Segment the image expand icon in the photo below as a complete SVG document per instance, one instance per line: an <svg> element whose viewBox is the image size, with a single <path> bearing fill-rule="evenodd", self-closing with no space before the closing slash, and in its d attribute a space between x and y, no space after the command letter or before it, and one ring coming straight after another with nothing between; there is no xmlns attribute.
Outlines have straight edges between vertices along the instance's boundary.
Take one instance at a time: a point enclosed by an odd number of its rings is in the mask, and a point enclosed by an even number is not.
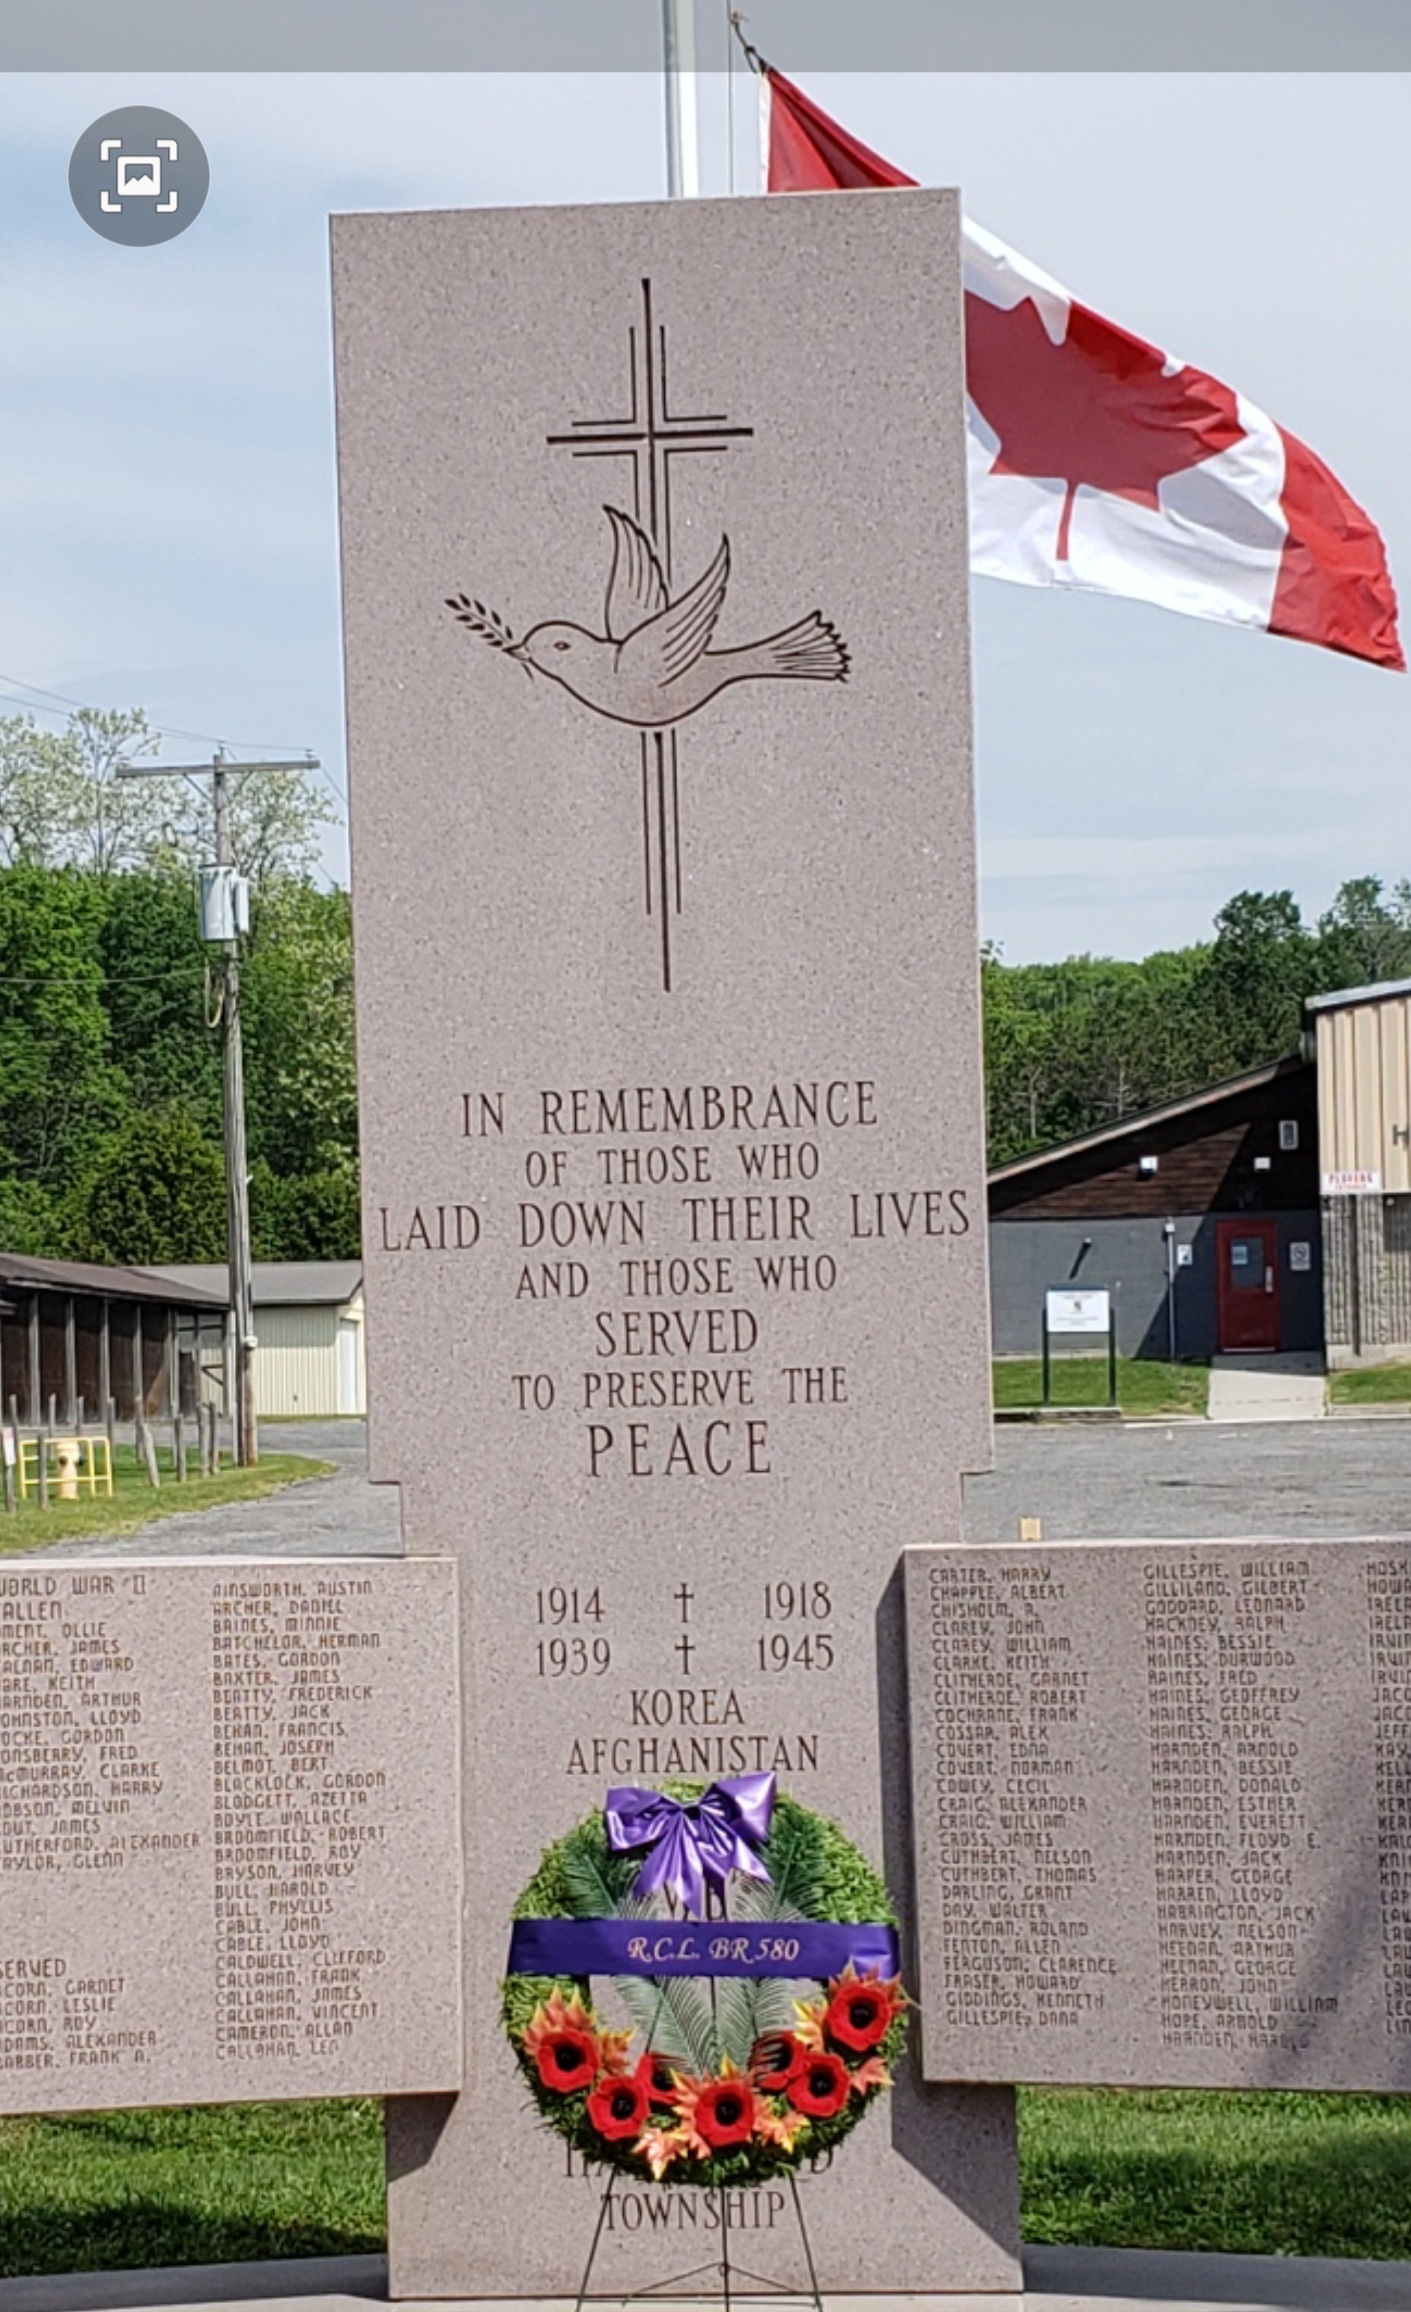
<svg viewBox="0 0 1411 2312"><path fill-rule="evenodd" d="M177 188L172 186L166 197L162 197L162 154L173 166L178 160L178 143L172 139L158 139L158 152L153 154L123 154L121 138L108 138L100 142L100 161L106 162L116 154L116 199L103 187L99 203L106 214L120 213L124 199L140 197L155 199L157 214L171 214L177 210L179 197Z"/></svg>
<svg viewBox="0 0 1411 2312"><path fill-rule="evenodd" d="M540 620L519 641L500 614L464 592L445 598L457 621L528 671L554 680L589 711L638 730L646 912L659 924L662 986L672 990L672 917L681 911L680 768L677 727L735 682L770 680L846 681L850 663L846 645L834 625L815 608L770 635L727 648L712 647L726 606L731 570L730 538L724 535L706 570L679 591L673 584L671 493L675 458L722 452L753 437L753 428L731 424L722 414L674 412L669 400L667 331L653 316L652 283L641 282L641 319L628 330L629 408L622 416L572 421L571 432L547 436L548 447L570 449L573 455L630 462L633 513L605 504L611 535L611 557L600 623L590 627L562 617Z"/></svg>
<svg viewBox="0 0 1411 2312"><path fill-rule="evenodd" d="M202 211L210 186L210 164L200 138L184 119L153 105L122 106L89 123L72 150L68 174L69 192L78 215L91 230L109 242L132 248L152 247L173 240L189 228Z"/></svg>

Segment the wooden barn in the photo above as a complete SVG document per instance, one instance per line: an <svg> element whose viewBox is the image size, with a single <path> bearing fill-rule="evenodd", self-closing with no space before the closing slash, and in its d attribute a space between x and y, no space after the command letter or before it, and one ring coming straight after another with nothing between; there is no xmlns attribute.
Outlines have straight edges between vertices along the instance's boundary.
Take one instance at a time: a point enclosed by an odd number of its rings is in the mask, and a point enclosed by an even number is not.
<svg viewBox="0 0 1411 2312"><path fill-rule="evenodd" d="M169 1281L148 1271L0 1254L0 1399L7 1419L12 1398L22 1424L39 1424L53 1401L58 1418L67 1425L101 1422L110 1397L121 1420L195 1408L203 1367L222 1368L225 1321L224 1303L209 1291Z"/></svg>

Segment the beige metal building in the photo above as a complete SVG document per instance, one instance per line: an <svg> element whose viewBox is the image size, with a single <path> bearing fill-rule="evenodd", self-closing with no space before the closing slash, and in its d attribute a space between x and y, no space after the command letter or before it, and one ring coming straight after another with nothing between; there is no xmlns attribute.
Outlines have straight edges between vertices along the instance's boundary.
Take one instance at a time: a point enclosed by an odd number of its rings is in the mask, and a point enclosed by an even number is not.
<svg viewBox="0 0 1411 2312"><path fill-rule="evenodd" d="M1411 979L1333 992L1309 1001L1310 1039L1317 1066L1321 1194L1323 1221L1326 1354L1330 1366L1411 1358Z"/></svg>
<svg viewBox="0 0 1411 2312"><path fill-rule="evenodd" d="M362 1415L366 1407L362 1273L361 1261L315 1262L255 1262L253 1276L256 1337L255 1384L257 1415L262 1418ZM228 1298L228 1277L224 1264L182 1264L159 1267L150 1273L207 1294ZM211 1372L205 1382L207 1395L221 1395L221 1375Z"/></svg>

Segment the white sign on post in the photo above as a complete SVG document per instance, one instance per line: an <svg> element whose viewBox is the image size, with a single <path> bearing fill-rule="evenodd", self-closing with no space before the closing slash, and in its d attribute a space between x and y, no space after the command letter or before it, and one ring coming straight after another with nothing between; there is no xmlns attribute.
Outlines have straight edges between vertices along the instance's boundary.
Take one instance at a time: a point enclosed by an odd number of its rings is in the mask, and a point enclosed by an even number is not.
<svg viewBox="0 0 1411 2312"><path fill-rule="evenodd" d="M1045 1323L1048 1333L1089 1334L1106 1335L1110 1329L1110 1292L1106 1289L1050 1289L1045 1296Z"/></svg>

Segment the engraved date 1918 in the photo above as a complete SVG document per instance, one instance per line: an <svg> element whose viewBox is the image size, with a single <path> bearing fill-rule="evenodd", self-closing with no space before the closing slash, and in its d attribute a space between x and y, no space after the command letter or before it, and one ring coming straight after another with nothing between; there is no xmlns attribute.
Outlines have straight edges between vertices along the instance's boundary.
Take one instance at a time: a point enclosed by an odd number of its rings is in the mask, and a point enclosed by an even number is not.
<svg viewBox="0 0 1411 2312"><path fill-rule="evenodd" d="M773 1582L764 1585L764 1616L766 1623L794 1625L766 1630L756 1641L760 1669L781 1672L792 1668L829 1671L835 1663L833 1630L817 1626L831 1619L831 1594L829 1584L819 1580ZM798 1623L807 1625L801 1632Z"/></svg>

